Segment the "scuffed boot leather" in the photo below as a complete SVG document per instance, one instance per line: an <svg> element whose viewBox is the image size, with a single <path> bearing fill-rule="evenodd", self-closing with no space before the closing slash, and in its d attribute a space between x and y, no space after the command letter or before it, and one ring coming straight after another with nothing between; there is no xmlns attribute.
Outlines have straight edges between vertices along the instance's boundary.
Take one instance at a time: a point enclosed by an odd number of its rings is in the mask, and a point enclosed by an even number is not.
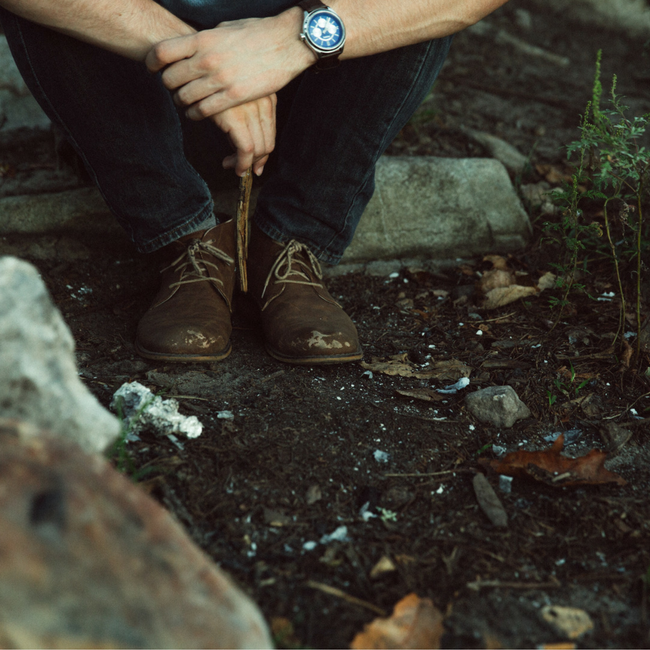
<svg viewBox="0 0 650 650"><path fill-rule="evenodd" d="M324 286L319 262L306 246L294 240L285 245L277 243L253 226L248 258L249 290L260 310L266 347L271 356L281 361L296 364L327 364L349 362L359 360L363 357L355 325L341 307L332 297Z"/></svg>
<svg viewBox="0 0 650 650"><path fill-rule="evenodd" d="M217 361L226 358L231 350L230 338L231 330L231 307L235 278L235 223L231 220L210 229L189 234L167 246L169 265L162 269L161 287L152 305L139 323L135 346L138 353L145 358L172 361Z"/></svg>

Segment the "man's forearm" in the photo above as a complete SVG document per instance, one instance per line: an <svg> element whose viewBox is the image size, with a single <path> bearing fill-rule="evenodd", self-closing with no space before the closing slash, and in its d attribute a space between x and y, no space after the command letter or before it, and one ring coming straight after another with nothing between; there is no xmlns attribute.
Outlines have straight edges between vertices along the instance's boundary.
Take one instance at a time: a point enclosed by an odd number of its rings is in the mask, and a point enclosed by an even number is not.
<svg viewBox="0 0 650 650"><path fill-rule="evenodd" d="M0 0L0 5L20 16L135 60L143 60L154 45L166 39L192 34L195 30L152 0Z"/></svg>
<svg viewBox="0 0 650 650"><path fill-rule="evenodd" d="M323 0L341 15L346 25L348 36L342 59L360 57L396 48L453 34L475 23L508 1L506 0L377 0L362 2L358 0Z"/></svg>

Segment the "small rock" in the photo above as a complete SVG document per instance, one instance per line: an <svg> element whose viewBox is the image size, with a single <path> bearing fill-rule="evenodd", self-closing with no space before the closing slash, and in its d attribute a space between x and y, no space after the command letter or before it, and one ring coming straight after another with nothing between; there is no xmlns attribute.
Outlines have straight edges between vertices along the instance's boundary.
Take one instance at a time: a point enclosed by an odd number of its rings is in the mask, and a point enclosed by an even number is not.
<svg viewBox="0 0 650 650"><path fill-rule="evenodd" d="M527 158L514 147L505 141L495 136L488 133L467 128L462 128L463 132L488 150L492 157L500 161L512 174L521 175L529 162Z"/></svg>
<svg viewBox="0 0 650 650"><path fill-rule="evenodd" d="M88 452L99 452L107 448L119 435L120 427L118 420L101 406L79 379L74 352L73 338L59 311L55 307L37 270L32 265L12 257L0 257L0 375L0 417L22 419L75 441Z"/></svg>
<svg viewBox="0 0 650 650"><path fill-rule="evenodd" d="M23 440L20 426L0 425L0 646L18 648L103 648L116 647L272 648L270 635L259 609L192 541L168 512L99 456L86 454L73 443L41 433Z"/></svg>
<svg viewBox="0 0 650 650"><path fill-rule="evenodd" d="M587 612L577 608L568 607L553 605L547 605L542 608L541 613L542 618L547 622L561 635L571 640L576 640L588 632L592 631L594 627L593 623Z"/></svg>
<svg viewBox="0 0 650 650"><path fill-rule="evenodd" d="M470 393L465 399L465 403L470 411L479 421L499 427L511 428L519 420L530 417L531 413L527 406L521 401L511 386L493 386Z"/></svg>

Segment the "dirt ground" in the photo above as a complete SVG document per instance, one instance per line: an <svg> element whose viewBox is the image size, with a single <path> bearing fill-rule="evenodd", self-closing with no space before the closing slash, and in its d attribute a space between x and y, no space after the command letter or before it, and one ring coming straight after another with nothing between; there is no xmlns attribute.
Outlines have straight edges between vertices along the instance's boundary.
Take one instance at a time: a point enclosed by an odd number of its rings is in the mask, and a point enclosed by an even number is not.
<svg viewBox="0 0 650 650"><path fill-rule="evenodd" d="M140 359L132 348L136 326L156 286L156 266L122 242L87 239L6 237L0 241L0 253L17 251L37 265L76 339L81 377L105 406L122 383L135 380L180 403L182 413L200 418L204 434L179 446L151 430L127 446L143 487L175 513L199 545L259 603L281 647L347 647L363 626L411 592L430 598L445 615L444 647L538 647L567 640L541 619L540 610L548 604L578 607L589 613L595 627L576 641L577 647L649 647L648 599L650 556L650 477L648 356L644 354L639 370L627 369L611 342L620 317L617 302L576 296L555 327L559 312L548 304L553 291L488 312L480 309L473 285L490 265L479 259L437 268L426 261L389 275L348 274L333 276L328 285L358 325L367 361L405 354L415 369L453 358L471 367L469 388L434 403L401 396L395 391L441 387L454 381L404 378L368 371L359 364L317 368L289 367L266 356L254 314L244 299L238 301L232 355L222 363L201 365L157 364ZM650 110L650 63L642 43L623 34L575 24L529 0L508 3L488 20L493 31L460 33L434 92L393 145L389 153L458 157L486 155L461 129L462 125L498 135L531 158L531 169L515 183L543 181L534 164L564 165L564 145L576 138L578 120L590 95L597 49L602 48L604 81L618 74L619 89L636 115ZM608 467L628 481L626 486L611 485L553 488L538 482L514 478L510 493L500 491L498 477L489 476L510 518L507 529L495 528L479 508L471 483L480 457L495 458L494 445L510 450L547 448L546 437L560 431L579 430L578 440L565 449L570 456L613 447L603 428L609 421L627 429L632 436L611 455ZM463 405L466 392L494 385L511 385L533 414L507 430L479 423ZM542 219L533 210L534 242L507 263L538 278L557 257L557 249L542 241ZM4 165L53 166L51 142L36 139L24 148L1 152ZM532 45L570 60L568 67L495 41L494 31L501 28ZM605 260L584 281L593 297L615 290L610 270ZM391 559L393 570L370 576L383 556ZM320 541L345 525L343 539ZM334 587L344 594L325 593L321 585Z"/></svg>

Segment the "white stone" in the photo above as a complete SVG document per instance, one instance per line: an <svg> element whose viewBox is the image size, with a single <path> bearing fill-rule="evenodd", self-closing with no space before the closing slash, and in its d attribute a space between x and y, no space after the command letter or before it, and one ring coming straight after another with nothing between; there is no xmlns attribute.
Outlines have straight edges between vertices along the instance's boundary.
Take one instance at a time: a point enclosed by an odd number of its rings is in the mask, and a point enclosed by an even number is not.
<svg viewBox="0 0 650 650"><path fill-rule="evenodd" d="M0 417L21 419L75 441L86 451L97 452L105 450L118 436L120 429L119 421L102 407L79 379L74 354L73 338L61 315L54 305L38 272L32 265L13 257L0 257Z"/></svg>

